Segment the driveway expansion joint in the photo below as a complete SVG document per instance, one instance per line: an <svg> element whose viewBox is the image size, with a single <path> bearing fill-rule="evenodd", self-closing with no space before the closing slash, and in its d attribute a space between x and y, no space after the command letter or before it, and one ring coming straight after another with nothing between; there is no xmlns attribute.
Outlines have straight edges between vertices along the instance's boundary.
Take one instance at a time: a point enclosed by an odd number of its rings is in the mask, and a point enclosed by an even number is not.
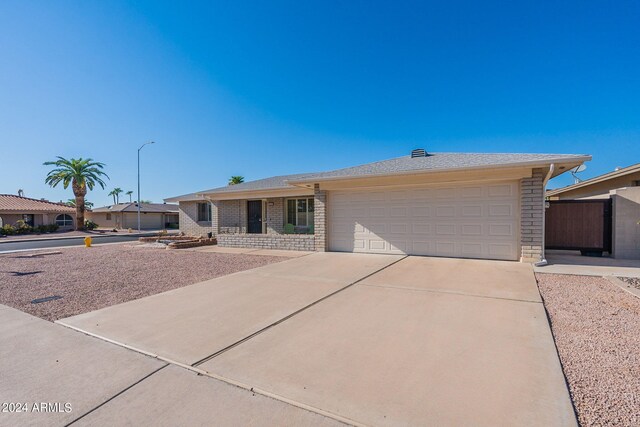
<svg viewBox="0 0 640 427"><path fill-rule="evenodd" d="M65 425L67 427L75 423L103 406L107 404L116 398L142 382L151 376L170 365L171 364L167 363L162 366L158 368L126 387L103 402L91 409L86 412Z"/></svg>
<svg viewBox="0 0 640 427"><path fill-rule="evenodd" d="M408 257L408 255L406 255L390 263L341 288L307 305L267 326L232 344L218 351L195 362L191 366L195 367L207 362L212 359L243 343L284 322L304 311L351 287L384 270L400 262Z"/></svg>

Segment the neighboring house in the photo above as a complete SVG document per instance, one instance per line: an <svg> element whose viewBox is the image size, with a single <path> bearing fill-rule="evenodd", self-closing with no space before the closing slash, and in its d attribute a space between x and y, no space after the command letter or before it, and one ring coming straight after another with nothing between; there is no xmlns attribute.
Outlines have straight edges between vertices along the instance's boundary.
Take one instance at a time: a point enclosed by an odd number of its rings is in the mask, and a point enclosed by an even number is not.
<svg viewBox="0 0 640 427"><path fill-rule="evenodd" d="M127 228L137 229L138 225L138 206L136 202L130 203L123 203L97 208L90 211L86 212L85 217L94 222L102 228L129 229ZM177 228L178 224L178 206L174 204L141 203L140 208L140 217L141 229L156 229Z"/></svg>
<svg viewBox="0 0 640 427"><path fill-rule="evenodd" d="M591 159L585 155L517 154L427 153L423 150L413 150L412 155L328 172L279 176L169 198L165 201L180 203L180 230L189 235L216 234L219 246L258 247L285 249L421 255L516 260L537 262L543 259L543 232L544 190L547 180Z"/></svg>
<svg viewBox="0 0 640 427"><path fill-rule="evenodd" d="M23 220L32 227L36 227L42 225L57 224L60 230L67 230L74 229L75 221L75 208L69 206L65 204L52 202L42 199L36 199L6 194L0 194L0 227L6 224L14 225L19 220Z"/></svg>
<svg viewBox="0 0 640 427"><path fill-rule="evenodd" d="M580 200L611 199L611 239L612 245L611 255L616 258L640 259L640 214L640 163L623 168L562 188L547 191L546 195L549 200Z"/></svg>

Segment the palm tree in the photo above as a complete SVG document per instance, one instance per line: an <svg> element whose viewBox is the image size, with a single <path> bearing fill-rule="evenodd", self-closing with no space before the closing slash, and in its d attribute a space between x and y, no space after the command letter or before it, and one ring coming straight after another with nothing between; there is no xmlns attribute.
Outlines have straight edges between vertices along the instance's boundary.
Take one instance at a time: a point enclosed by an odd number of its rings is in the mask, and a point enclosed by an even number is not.
<svg viewBox="0 0 640 427"><path fill-rule="evenodd" d="M107 196L112 196L113 198L114 205L117 204L116 199L116 194L114 190L113 190L107 194L109 195Z"/></svg>
<svg viewBox="0 0 640 427"><path fill-rule="evenodd" d="M125 193L125 194L129 196L130 202L131 204L132 200L132 196L133 192L134 191L130 190Z"/></svg>
<svg viewBox="0 0 640 427"><path fill-rule="evenodd" d="M67 200L66 205L73 207L77 206L76 205L75 199L68 199L68 202ZM85 199L85 207L88 209L92 209L92 208L94 205L94 203L89 201L86 201Z"/></svg>
<svg viewBox="0 0 640 427"><path fill-rule="evenodd" d="M244 182L244 177L242 176L231 176L229 180L228 185L234 185L239 184Z"/></svg>
<svg viewBox="0 0 640 427"><path fill-rule="evenodd" d="M114 197L115 203L115 204L119 204L119 197L123 192L123 190L121 188L117 187L115 188L114 188L112 192Z"/></svg>
<svg viewBox="0 0 640 427"><path fill-rule="evenodd" d="M46 166L52 165L57 166L46 175L45 183L55 188L58 184L62 183L65 190L71 185L75 197L76 219L76 229L80 230L84 229L85 196L88 190L92 190L97 183L101 188L105 189L105 182L101 179L104 177L109 178L102 170L105 165L90 158L86 159L81 158L75 159L68 159L58 156L56 161L44 162Z"/></svg>

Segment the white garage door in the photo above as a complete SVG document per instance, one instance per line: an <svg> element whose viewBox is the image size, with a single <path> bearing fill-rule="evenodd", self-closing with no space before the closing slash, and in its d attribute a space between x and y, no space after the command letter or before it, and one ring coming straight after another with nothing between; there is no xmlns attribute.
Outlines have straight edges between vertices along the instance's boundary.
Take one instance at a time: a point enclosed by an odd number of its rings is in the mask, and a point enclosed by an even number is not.
<svg viewBox="0 0 640 427"><path fill-rule="evenodd" d="M162 219L162 215L157 213L141 213L140 218L141 229L163 229ZM137 213L126 213L124 221L124 228L128 228L137 229L138 226Z"/></svg>
<svg viewBox="0 0 640 427"><path fill-rule="evenodd" d="M506 182L478 185L429 187L358 191L329 191L329 249L335 251L423 255L474 258L518 260L519 206L519 182Z"/></svg>

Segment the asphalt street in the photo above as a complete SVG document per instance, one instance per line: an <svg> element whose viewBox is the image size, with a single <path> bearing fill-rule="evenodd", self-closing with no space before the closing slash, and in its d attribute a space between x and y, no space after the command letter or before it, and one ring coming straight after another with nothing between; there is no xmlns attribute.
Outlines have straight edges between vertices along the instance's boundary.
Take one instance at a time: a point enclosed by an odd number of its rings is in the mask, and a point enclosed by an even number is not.
<svg viewBox="0 0 640 427"><path fill-rule="evenodd" d="M62 247L79 246L84 245L84 237L79 237L77 238L49 239L41 240L2 242L0 239L0 253L22 250L42 249L58 247ZM139 240L140 235L124 235L120 236L92 236L92 245L98 245L108 243L119 243Z"/></svg>

